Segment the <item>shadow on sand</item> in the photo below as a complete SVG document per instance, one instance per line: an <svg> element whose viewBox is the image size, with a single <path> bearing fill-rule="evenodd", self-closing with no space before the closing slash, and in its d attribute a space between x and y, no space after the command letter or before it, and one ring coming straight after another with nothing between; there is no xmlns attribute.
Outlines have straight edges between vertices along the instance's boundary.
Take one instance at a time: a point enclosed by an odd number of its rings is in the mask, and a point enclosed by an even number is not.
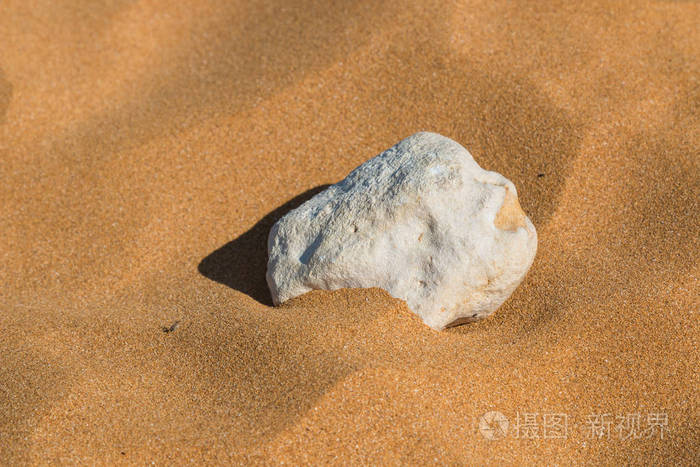
<svg viewBox="0 0 700 467"><path fill-rule="evenodd" d="M10 82L6 79L6 75L0 67L0 124L3 124L5 121L6 113L10 103L12 95L12 86Z"/></svg>
<svg viewBox="0 0 700 467"><path fill-rule="evenodd" d="M272 300L266 282L265 275L267 260L267 238L270 230L274 223L291 210L296 208L330 185L321 185L305 192L295 197L267 214L251 228L239 237L229 242L204 258L198 265L199 272L206 277L214 281L221 283L241 292L266 305L272 305Z"/></svg>

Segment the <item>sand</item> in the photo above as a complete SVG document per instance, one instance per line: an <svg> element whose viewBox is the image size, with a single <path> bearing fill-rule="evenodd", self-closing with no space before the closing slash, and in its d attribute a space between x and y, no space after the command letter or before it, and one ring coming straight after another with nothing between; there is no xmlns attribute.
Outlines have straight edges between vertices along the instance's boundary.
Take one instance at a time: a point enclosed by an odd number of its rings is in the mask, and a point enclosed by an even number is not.
<svg viewBox="0 0 700 467"><path fill-rule="evenodd" d="M279 463L468 464L584 464L691 465L700 463L699 291L700 169L699 3L691 1L615 2L441 2L180 1L3 1L0 30L0 460L7 464ZM265 284L266 235L274 220L399 139L420 130L439 132L464 144L483 168L500 171L517 185L521 204L539 230L539 255L524 282L492 318L439 333L423 325L403 304L380 289L315 291L274 309ZM510 422L506 432L479 430L479 418L488 411L500 411Z"/></svg>

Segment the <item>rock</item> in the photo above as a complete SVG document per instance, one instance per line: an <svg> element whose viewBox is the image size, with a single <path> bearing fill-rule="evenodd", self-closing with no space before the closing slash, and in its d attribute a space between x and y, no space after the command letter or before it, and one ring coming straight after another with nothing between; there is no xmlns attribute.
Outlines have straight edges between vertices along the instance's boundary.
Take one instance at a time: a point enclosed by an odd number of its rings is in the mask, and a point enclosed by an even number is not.
<svg viewBox="0 0 700 467"><path fill-rule="evenodd" d="M274 303L278 304L314 289L332 290L347 287L379 287L402 300L432 328L439 329L488 316L504 302L523 279L534 259L537 243L536 229L520 207L515 186L500 174L482 169L466 149L451 139L433 133L421 132L407 138L356 168L343 180L331 186L282 218L272 228L269 235L267 280Z"/></svg>

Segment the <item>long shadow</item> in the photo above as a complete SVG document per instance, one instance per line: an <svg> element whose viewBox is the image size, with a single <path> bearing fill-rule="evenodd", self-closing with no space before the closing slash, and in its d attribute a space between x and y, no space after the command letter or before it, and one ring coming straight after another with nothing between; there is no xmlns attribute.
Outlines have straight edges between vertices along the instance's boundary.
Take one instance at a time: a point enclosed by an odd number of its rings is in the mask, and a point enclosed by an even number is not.
<svg viewBox="0 0 700 467"><path fill-rule="evenodd" d="M11 83L7 80L4 72L0 67L0 125L5 122L6 113L10 103L12 94L12 87Z"/></svg>
<svg viewBox="0 0 700 467"><path fill-rule="evenodd" d="M266 305L273 305L266 282L265 275L267 260L267 239L270 229L274 223L291 210L296 208L330 185L321 185L305 192L295 197L267 214L251 228L239 237L231 241L205 257L198 265L198 271L207 278L223 284L248 295L259 302Z"/></svg>
<svg viewBox="0 0 700 467"><path fill-rule="evenodd" d="M38 423L50 410L52 406L68 392L74 380L61 362L39 350L33 342L13 337L10 332L10 337L4 336L5 340L0 343L0 414L0 438L4 438L0 445L0 458L8 465L21 465L29 463L32 435Z"/></svg>
<svg viewBox="0 0 700 467"><path fill-rule="evenodd" d="M361 42L344 41L338 31L351 31L358 27L367 38L384 2L347 2L340 8L331 9L324 4L308 0L276 1L268 2L249 2L243 10L236 4L222 3L215 18L203 17L191 21L192 32L177 40L177 46L163 47L162 53L169 58L164 65L154 67L143 77L136 80L129 97L87 118L79 125L52 136L49 146L36 151L64 155L83 166L98 163L102 160L95 155L130 149L191 124L193 114L203 119L213 115L232 115L248 107L258 99L267 97L273 91L296 83L309 73L323 68L338 58L345 56L361 46ZM199 63L193 58L205 54L211 58ZM130 8L128 2L111 14ZM2 107L2 80L0 75L0 111ZM289 50L307 50L302 56ZM214 31L215 41L204 31ZM109 152L101 147L109 140ZM358 14L362 21L352 21Z"/></svg>

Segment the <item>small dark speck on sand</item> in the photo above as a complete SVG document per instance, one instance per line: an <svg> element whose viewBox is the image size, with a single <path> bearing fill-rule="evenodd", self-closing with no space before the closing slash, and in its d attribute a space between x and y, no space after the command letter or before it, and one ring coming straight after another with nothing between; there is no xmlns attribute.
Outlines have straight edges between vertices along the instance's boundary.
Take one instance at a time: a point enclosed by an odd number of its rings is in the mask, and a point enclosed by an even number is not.
<svg viewBox="0 0 700 467"><path fill-rule="evenodd" d="M170 333L175 331L179 325L180 321L178 321L180 320L176 321L169 327L165 327L165 325L162 329L164 333Z"/></svg>
<svg viewBox="0 0 700 467"><path fill-rule="evenodd" d="M545 176L545 174L543 173L538 173L537 176L539 178L541 178Z"/></svg>

